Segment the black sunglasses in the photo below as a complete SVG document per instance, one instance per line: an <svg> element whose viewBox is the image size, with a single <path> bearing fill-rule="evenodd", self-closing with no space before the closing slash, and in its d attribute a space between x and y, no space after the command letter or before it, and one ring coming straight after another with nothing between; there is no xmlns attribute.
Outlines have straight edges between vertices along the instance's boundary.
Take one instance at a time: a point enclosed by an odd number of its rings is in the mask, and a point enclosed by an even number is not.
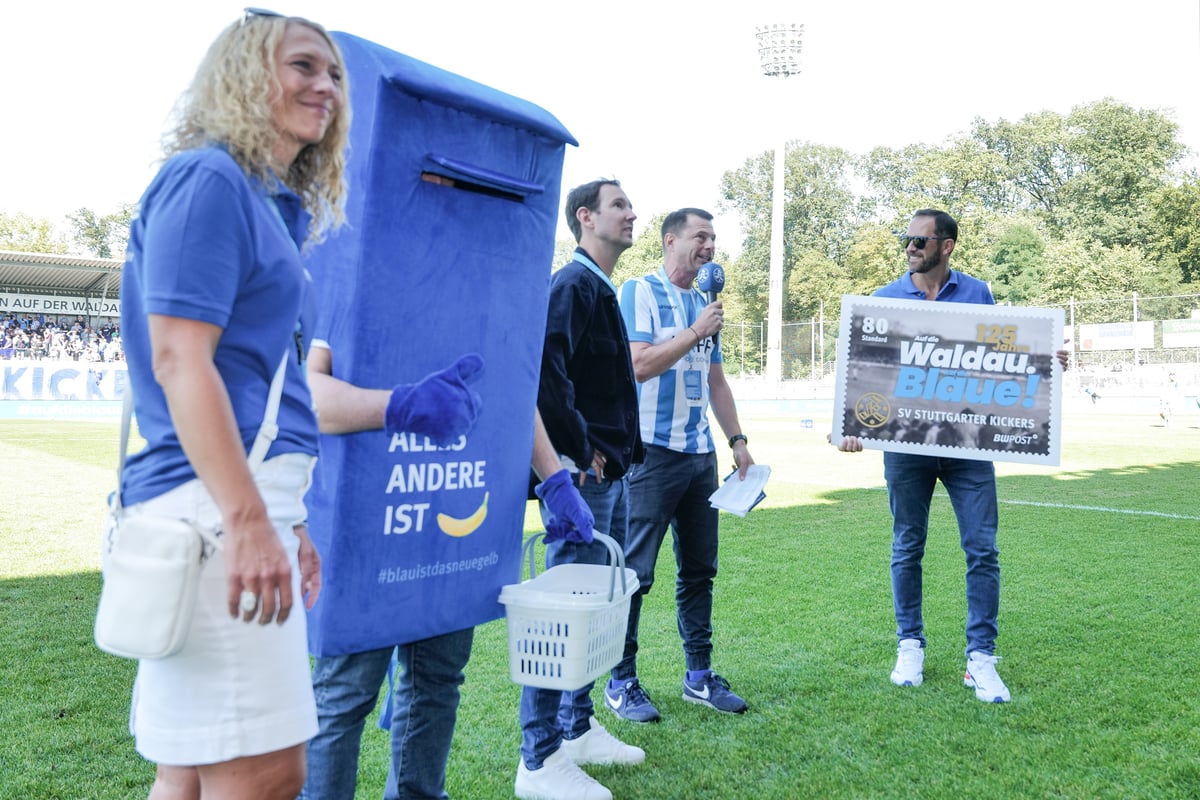
<svg viewBox="0 0 1200 800"><path fill-rule="evenodd" d="M910 236L903 234L896 233L895 235L899 238L902 248L906 250L910 242L918 250L923 250L930 240L946 240L953 237L941 236Z"/></svg>

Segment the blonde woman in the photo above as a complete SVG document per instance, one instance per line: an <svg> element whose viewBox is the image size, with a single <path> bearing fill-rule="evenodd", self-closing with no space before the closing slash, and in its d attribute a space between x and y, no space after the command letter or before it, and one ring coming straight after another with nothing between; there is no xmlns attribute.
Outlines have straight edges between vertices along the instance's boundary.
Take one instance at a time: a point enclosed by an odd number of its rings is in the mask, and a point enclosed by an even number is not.
<svg viewBox="0 0 1200 800"><path fill-rule="evenodd" d="M166 161L139 203L123 275L121 328L139 427L148 445L126 465L121 488L124 506L188 517L221 533L204 566L197 608L184 649L171 657L139 662L130 722L138 751L158 767L150 798L294 798L303 786L305 743L318 729L308 663L303 601L311 608L320 587L320 563L304 527L303 497L317 450L318 430L302 362L310 336L313 297L299 248L342 220L344 150L350 118L341 52L323 28L311 22L251 9L216 38L179 105L177 126L166 136ZM246 456L262 422L272 379L283 358L286 364L277 434L261 467L252 472Z"/></svg>

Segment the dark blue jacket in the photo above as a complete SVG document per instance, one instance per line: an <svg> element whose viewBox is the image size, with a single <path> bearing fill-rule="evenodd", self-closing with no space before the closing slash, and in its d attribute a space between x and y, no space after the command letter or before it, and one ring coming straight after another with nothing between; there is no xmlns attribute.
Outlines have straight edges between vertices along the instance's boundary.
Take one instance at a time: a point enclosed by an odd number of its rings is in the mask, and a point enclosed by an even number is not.
<svg viewBox="0 0 1200 800"><path fill-rule="evenodd" d="M596 449L606 456L605 477L621 478L633 463L641 462L643 451L640 437L636 387L626 331L615 294L607 283L581 263L573 260L552 275L547 324L537 404L551 441L558 453L570 457L581 470L588 469Z"/></svg>

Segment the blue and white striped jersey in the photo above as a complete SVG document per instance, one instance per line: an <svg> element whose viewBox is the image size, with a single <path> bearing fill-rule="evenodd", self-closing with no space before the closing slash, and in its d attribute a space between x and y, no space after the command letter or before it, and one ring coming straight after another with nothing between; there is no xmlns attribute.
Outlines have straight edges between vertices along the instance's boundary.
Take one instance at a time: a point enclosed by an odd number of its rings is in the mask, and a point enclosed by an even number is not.
<svg viewBox="0 0 1200 800"><path fill-rule="evenodd" d="M708 419L710 364L722 362L722 355L710 337L700 341L677 362L660 375L637 385L641 436L644 443L686 453L707 453L715 450ZM685 329L697 320L708 301L697 289L681 290L669 282L664 270L627 281L620 286L619 303L630 342L642 342L653 345L662 344L678 335L691 336Z"/></svg>

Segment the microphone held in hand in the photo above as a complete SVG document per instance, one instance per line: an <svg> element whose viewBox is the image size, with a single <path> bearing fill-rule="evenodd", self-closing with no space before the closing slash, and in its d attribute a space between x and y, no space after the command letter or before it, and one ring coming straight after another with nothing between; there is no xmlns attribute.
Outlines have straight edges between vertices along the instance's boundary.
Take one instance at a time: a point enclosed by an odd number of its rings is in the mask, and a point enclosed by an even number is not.
<svg viewBox="0 0 1200 800"><path fill-rule="evenodd" d="M725 275L722 265L710 262L701 267L697 275L697 288L706 295L707 301L711 303L717 301L717 295L723 290L725 283Z"/></svg>
<svg viewBox="0 0 1200 800"><path fill-rule="evenodd" d="M697 275L697 288L704 293L709 304L716 302L719 293L723 290L725 283L725 275L723 267L719 264L710 262L702 266ZM713 336L715 346L719 347L719 332Z"/></svg>

